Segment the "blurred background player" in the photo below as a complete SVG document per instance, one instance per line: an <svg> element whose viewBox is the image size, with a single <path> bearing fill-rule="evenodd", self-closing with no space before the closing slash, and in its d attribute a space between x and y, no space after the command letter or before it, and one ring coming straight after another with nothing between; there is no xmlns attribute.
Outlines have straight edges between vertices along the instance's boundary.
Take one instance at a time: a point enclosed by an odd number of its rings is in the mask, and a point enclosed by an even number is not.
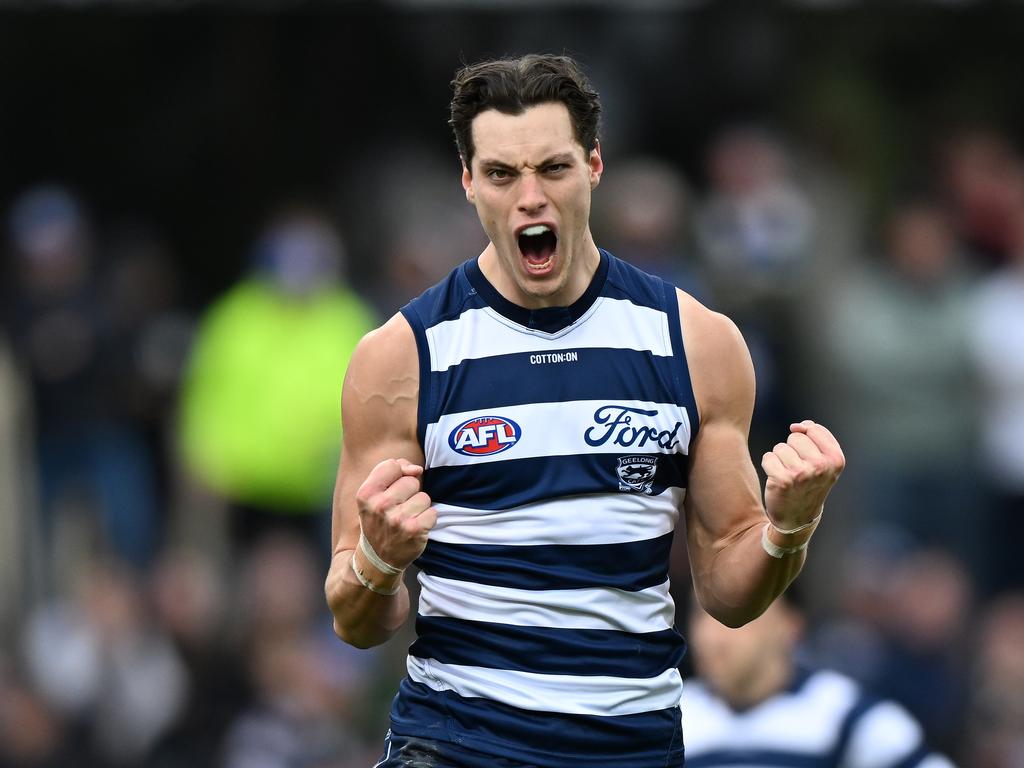
<svg viewBox="0 0 1024 768"><path fill-rule="evenodd" d="M681 706L687 768L705 768L735 766L815 766L843 768L949 768L951 762L927 748L920 725L898 704L870 696L853 679L829 670L807 668L797 661L797 648L802 635L803 617L790 599L785 596L776 600L762 616L738 629L726 628L697 606L692 610L689 637L699 677L685 683Z"/></svg>

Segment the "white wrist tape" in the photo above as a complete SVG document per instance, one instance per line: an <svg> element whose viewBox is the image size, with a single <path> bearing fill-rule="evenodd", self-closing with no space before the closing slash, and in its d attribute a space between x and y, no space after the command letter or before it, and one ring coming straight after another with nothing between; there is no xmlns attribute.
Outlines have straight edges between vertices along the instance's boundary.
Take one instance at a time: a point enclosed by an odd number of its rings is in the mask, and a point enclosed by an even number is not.
<svg viewBox="0 0 1024 768"><path fill-rule="evenodd" d="M397 568L389 564L379 557L361 531L358 545L359 549L367 560L376 568L387 576L395 576L403 573L404 569Z"/></svg>
<svg viewBox="0 0 1024 768"><path fill-rule="evenodd" d="M350 560L353 572L363 587L374 593L385 595L394 595L399 592L403 584L401 580L391 589L384 588L376 585L366 575L356 564L354 552Z"/></svg>
<svg viewBox="0 0 1024 768"><path fill-rule="evenodd" d="M821 520L823 513L823 505L817 515L811 520L803 524L790 529L784 529L778 526L766 513L766 517L768 517L769 523L775 530L781 534L789 535L801 532L817 525Z"/></svg>
<svg viewBox="0 0 1024 768"><path fill-rule="evenodd" d="M763 528L761 540L762 547L767 554L776 559L780 559L784 557L804 550L808 547L809 539L802 544L794 547L780 547L770 540L769 535L769 528L774 526L769 521Z"/></svg>

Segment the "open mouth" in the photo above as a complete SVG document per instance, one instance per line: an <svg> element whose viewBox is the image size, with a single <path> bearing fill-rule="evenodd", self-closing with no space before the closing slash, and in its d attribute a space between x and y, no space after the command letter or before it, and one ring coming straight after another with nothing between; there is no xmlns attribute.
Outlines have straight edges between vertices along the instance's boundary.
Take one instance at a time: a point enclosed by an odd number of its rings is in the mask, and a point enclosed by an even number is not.
<svg viewBox="0 0 1024 768"><path fill-rule="evenodd" d="M538 224L523 229L518 235L518 245L527 267L532 272L544 272L549 268L557 248L557 235L548 225Z"/></svg>

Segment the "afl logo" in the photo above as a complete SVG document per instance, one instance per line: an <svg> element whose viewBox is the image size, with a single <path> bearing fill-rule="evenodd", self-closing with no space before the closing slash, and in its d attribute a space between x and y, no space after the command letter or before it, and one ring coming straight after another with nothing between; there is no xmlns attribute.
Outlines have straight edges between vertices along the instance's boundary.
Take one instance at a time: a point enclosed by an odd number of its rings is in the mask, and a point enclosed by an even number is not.
<svg viewBox="0 0 1024 768"><path fill-rule="evenodd" d="M521 437L521 428L512 420L496 416L484 416L474 418L462 423L451 432L448 441L451 448L458 453L469 456L487 456L499 453L512 447Z"/></svg>

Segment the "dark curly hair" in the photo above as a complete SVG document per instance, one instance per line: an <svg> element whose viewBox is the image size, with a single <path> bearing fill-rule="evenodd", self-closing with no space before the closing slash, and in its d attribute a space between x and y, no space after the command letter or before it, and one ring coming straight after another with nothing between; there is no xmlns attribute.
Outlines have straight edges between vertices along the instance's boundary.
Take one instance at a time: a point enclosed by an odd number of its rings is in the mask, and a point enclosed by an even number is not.
<svg viewBox="0 0 1024 768"><path fill-rule="evenodd" d="M575 137L588 153L595 148L598 135L601 107L598 95L575 60L565 55L530 54L522 57L491 60L465 66L458 71L452 82L453 92L450 121L459 153L466 166L470 169L474 151L471 129L473 118L491 108L510 115L520 115L529 107L544 103L561 102L568 109Z"/></svg>

